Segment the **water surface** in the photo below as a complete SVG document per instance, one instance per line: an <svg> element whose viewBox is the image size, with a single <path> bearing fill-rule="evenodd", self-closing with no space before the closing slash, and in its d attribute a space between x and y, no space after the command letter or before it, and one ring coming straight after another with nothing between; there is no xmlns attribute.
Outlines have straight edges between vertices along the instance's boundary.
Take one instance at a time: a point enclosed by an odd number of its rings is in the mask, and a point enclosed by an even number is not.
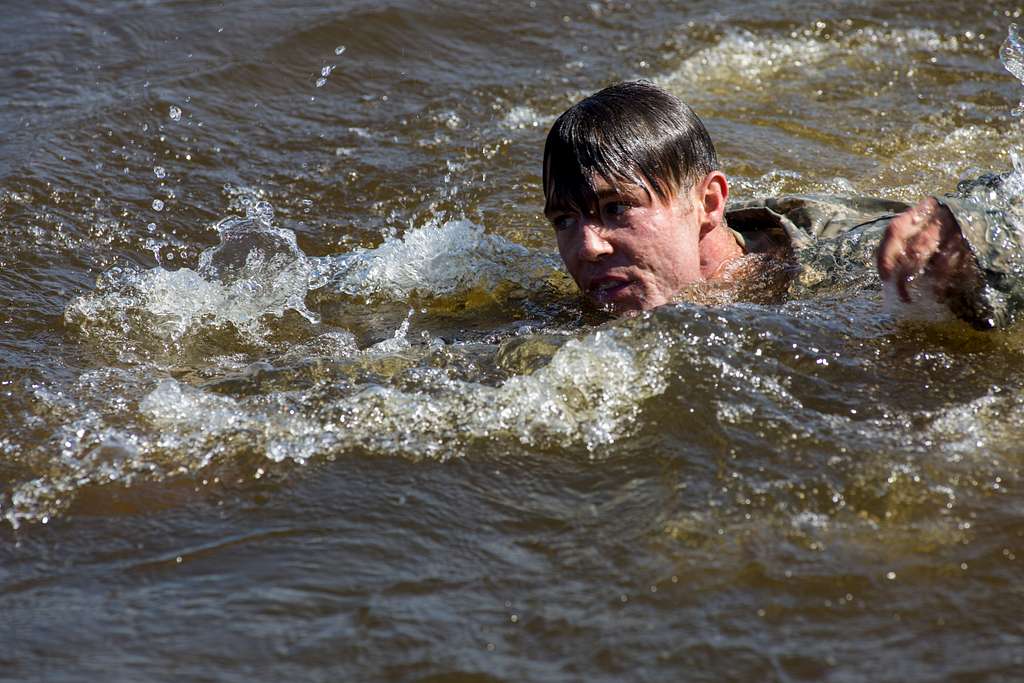
<svg viewBox="0 0 1024 683"><path fill-rule="evenodd" d="M1011 113L1022 93L997 56L1018 7L950 2L482 2L209 3L46 1L11 6L0 23L0 479L0 680L544 680L1015 681L1024 675L1023 493L1024 347L1019 330L982 335L954 322L908 323L890 314L870 272L785 303L680 303L628 321L607 321L580 306L541 214L540 155L547 126L571 102L617 79L647 77L686 99L706 121L738 199L792 192L861 193L911 201L983 172L1008 169L1022 131Z"/></svg>

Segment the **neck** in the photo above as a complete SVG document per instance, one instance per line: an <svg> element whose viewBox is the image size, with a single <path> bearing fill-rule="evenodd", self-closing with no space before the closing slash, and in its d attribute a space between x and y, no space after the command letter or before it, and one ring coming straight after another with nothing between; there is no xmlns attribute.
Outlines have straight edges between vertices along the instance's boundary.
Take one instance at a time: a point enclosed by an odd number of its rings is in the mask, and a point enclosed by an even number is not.
<svg viewBox="0 0 1024 683"><path fill-rule="evenodd" d="M704 280L716 280L722 276L723 267L729 262L742 256L744 252L733 234L724 224L721 223L701 237L699 243L701 266L701 275Z"/></svg>

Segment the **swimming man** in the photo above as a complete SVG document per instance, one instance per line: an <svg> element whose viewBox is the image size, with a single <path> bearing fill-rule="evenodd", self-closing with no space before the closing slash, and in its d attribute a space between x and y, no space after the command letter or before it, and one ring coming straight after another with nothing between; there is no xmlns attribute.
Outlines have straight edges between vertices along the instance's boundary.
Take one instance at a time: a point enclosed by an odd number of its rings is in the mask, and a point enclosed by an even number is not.
<svg viewBox="0 0 1024 683"><path fill-rule="evenodd" d="M977 328L1008 325L1021 307L1023 289L1007 250L1020 251L1014 240L993 240L1000 227L998 212L981 210L961 197L928 198L913 207L903 203L865 198L794 196L748 202L727 209L728 181L720 169L713 143L698 116L677 97L647 82L626 82L611 86L573 105L556 120L547 136L543 163L544 211L554 228L560 255L582 293L595 304L621 315L650 309L672 301L686 286L754 276L742 263L750 259L754 269L787 258L805 267L815 260L838 261L865 250L859 246L867 241L881 280L895 285L903 301L910 301L909 283L918 278L927 281L935 298ZM988 177L985 182L998 184L999 177Z"/></svg>

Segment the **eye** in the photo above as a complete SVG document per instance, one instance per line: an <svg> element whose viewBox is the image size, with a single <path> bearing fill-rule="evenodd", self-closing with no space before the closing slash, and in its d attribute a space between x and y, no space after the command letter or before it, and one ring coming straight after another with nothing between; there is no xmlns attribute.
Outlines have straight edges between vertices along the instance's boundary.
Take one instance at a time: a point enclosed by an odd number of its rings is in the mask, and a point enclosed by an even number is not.
<svg viewBox="0 0 1024 683"><path fill-rule="evenodd" d="M631 203L624 201L610 201L602 207L602 210L607 217L617 220L621 219L634 207Z"/></svg>
<svg viewBox="0 0 1024 683"><path fill-rule="evenodd" d="M576 214L567 213L553 216L550 220L556 232L559 232L571 229L577 224L577 218Z"/></svg>

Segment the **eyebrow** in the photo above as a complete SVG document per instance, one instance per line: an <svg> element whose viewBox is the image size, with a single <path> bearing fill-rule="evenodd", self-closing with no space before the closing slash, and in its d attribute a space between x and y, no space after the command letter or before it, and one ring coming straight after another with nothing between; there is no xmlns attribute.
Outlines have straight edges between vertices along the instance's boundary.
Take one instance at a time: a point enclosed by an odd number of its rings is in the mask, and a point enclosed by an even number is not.
<svg viewBox="0 0 1024 683"><path fill-rule="evenodd" d="M595 197L598 202L609 197L630 197L639 194L624 188L618 189L611 187L607 187L595 192ZM573 207L561 205L549 208L544 211L545 217L550 218L567 212L574 211ZM638 187L649 199L652 196L650 190L641 185L630 184L629 187Z"/></svg>

